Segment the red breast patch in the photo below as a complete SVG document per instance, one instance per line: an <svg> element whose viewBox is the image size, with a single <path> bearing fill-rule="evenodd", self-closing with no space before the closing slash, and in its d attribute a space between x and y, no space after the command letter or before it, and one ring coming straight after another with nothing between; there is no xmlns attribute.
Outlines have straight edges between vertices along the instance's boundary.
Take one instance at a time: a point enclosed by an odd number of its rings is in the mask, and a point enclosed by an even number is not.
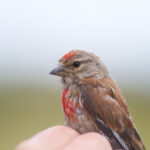
<svg viewBox="0 0 150 150"><path fill-rule="evenodd" d="M74 113L77 106L77 104L73 104L75 103L73 101L66 98L66 94L67 94L69 89L65 90L64 89L62 96L62 100L63 108L64 112L67 117L70 117L72 113Z"/></svg>

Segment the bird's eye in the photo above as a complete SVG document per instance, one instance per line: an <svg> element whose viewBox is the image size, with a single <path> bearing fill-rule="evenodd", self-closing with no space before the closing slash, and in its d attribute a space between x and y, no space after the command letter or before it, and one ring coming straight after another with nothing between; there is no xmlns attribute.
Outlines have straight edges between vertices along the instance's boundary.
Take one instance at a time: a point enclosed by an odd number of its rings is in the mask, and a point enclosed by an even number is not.
<svg viewBox="0 0 150 150"><path fill-rule="evenodd" d="M77 68L78 67L79 67L81 63L79 61L75 61L73 64L73 66Z"/></svg>

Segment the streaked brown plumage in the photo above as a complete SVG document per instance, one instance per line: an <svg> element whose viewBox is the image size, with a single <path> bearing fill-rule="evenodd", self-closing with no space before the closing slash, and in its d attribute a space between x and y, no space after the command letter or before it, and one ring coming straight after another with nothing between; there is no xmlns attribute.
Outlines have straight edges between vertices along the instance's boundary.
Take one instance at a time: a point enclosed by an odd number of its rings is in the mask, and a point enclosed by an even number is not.
<svg viewBox="0 0 150 150"><path fill-rule="evenodd" d="M144 146L133 122L130 115L126 101L117 85L110 76L108 71L102 61L96 56L92 53L84 52L86 51L73 50L65 55L60 59L58 67L51 71L51 74L57 75L62 77L63 89L63 93L62 100L66 123L69 126L81 133L92 132L98 132L106 137L110 143L113 149L136 150L145 150Z"/></svg>

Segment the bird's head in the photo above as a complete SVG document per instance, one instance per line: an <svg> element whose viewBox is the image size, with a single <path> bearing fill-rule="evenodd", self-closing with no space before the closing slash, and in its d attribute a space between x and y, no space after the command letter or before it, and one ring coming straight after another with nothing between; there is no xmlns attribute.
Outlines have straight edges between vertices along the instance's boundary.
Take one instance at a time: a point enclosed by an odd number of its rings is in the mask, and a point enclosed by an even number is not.
<svg viewBox="0 0 150 150"><path fill-rule="evenodd" d="M109 75L109 74L105 66L101 60L96 56L92 53L89 53L85 51L77 50L73 50L63 56L59 61L59 63L57 67L50 72L50 74L55 75L62 77L63 82L67 84L78 82L84 78L95 77L97 77L101 79Z"/></svg>

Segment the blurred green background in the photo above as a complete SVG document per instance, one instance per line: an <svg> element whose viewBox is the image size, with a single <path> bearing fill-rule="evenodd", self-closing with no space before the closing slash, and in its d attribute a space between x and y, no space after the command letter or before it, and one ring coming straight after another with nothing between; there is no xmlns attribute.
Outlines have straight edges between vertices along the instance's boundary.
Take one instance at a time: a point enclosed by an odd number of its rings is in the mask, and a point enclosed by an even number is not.
<svg viewBox="0 0 150 150"><path fill-rule="evenodd" d="M57 64L58 60L66 53L72 49L80 49L89 51L94 53L102 59L108 68L112 76L121 88L128 102L133 119L148 150L150 146L149 142L150 136L150 68L150 1L136 0L128 0L124 1L116 0L107 0L103 1L97 0L78 0L74 1L66 0L10 0L4 0L0 2L0 149L5 150L11 150L21 141L51 126L64 123L63 113L61 105L61 85L58 78L53 76L49 76L48 72L52 70Z"/></svg>

